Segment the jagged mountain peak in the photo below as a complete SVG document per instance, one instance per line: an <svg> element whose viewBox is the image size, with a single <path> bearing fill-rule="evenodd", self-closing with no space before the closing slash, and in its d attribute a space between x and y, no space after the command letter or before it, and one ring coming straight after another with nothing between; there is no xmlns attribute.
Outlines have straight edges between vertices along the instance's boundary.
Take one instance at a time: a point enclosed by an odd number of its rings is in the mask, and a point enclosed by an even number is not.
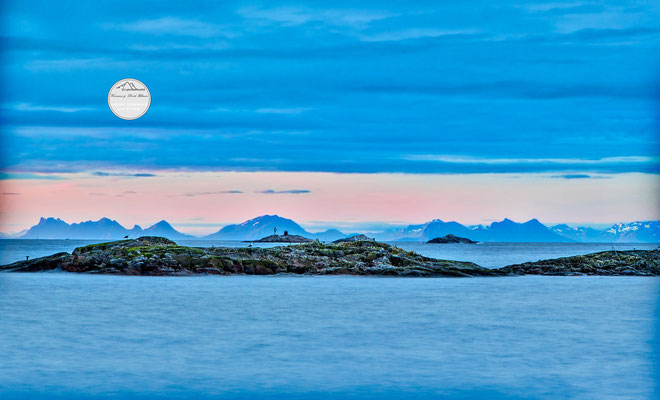
<svg viewBox="0 0 660 400"><path fill-rule="evenodd" d="M168 228L172 228L171 224L165 220L162 220L152 225L150 228L159 227Z"/></svg>
<svg viewBox="0 0 660 400"><path fill-rule="evenodd" d="M559 224L549 227L552 229L569 230L574 230L578 229L576 228L571 227L566 224Z"/></svg>
<svg viewBox="0 0 660 400"><path fill-rule="evenodd" d="M19 238L32 239L120 239L128 235L133 237L146 233L140 226L135 225L130 231L116 221L106 217L103 217L96 221L90 220L77 223L69 224L58 218L45 218L41 217L37 225L33 226L24 234ZM165 221L160 221L165 224L157 225L152 233L172 239L190 238L191 236L180 233L173 228Z"/></svg>
<svg viewBox="0 0 660 400"><path fill-rule="evenodd" d="M519 223L505 217L502 221L492 223L488 226L480 225L467 227L455 221L446 222L440 219L434 219L423 224L369 233L379 240L413 240L424 241L449 234L477 241L522 242L562 242L569 241L592 242L645 242L656 243L660 242L660 221L637 221L626 223L617 223L606 229L596 229L588 227L571 227L566 224L558 224L549 228L535 218L523 223ZM137 224L130 231L114 220L104 217L98 220L69 224L59 218L51 217L40 217L39 222L21 235L13 236L18 238L65 239L107 239L122 238L127 235L134 237L144 234L162 236L172 239L186 239L194 237L178 232L167 220L162 220L144 230ZM313 234L308 232L294 221L275 214L265 214L240 223L226 226L203 239L225 240L252 240L275 234L282 234L286 231L291 235L298 235L310 238L321 238L326 241L347 236L333 228Z"/></svg>
<svg viewBox="0 0 660 400"><path fill-rule="evenodd" d="M64 221L62 219L53 217L41 217L39 221L39 223L49 223L51 222L64 223Z"/></svg>
<svg viewBox="0 0 660 400"><path fill-rule="evenodd" d="M277 215L263 215L237 224L227 225L218 231L203 238L208 239L243 240L250 240L259 239L275 233L282 234L286 231L291 235L298 235L306 237L313 236L294 221ZM277 232L274 231L277 227Z"/></svg>

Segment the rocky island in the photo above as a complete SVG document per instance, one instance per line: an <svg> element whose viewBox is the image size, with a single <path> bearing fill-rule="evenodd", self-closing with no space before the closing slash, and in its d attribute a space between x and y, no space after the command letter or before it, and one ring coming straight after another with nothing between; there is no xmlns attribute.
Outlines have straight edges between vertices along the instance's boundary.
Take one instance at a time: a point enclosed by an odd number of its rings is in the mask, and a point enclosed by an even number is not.
<svg viewBox="0 0 660 400"><path fill-rule="evenodd" d="M456 243L473 244L478 243L478 242L470 240L471 239L456 236L452 234L449 234L442 237L438 237L430 240L426 243L441 243L439 244Z"/></svg>
<svg viewBox="0 0 660 400"><path fill-rule="evenodd" d="M363 234L357 234L359 235L354 235L346 238L342 238L331 242L335 244L340 243L350 242L363 241L375 241L375 239L369 237Z"/></svg>
<svg viewBox="0 0 660 400"><path fill-rule="evenodd" d="M302 236L296 235L290 235L286 234L282 235L273 234L265 237L258 240L250 241L246 242L263 243L308 243L313 242L313 240Z"/></svg>
<svg viewBox="0 0 660 400"><path fill-rule="evenodd" d="M53 255L0 266L0 270L19 272L58 270L81 273L131 275L182 275L203 274L232 275L236 274L259 275L281 274L338 275L360 275L474 277L518 275L640 275L655 276L660 275L660 250L611 251L521 264L495 269L487 269L470 262L433 259L381 242L361 240L332 244L324 244L318 241L292 246L281 246L270 248L203 248L179 246L175 242L159 237L141 237L141 238L89 245L75 249L72 253L58 253Z"/></svg>
<svg viewBox="0 0 660 400"><path fill-rule="evenodd" d="M548 275L571 276L589 275L612 276L660 276L660 249L654 250L607 251L583 255L531 262L507 266L498 270L507 274L516 275Z"/></svg>

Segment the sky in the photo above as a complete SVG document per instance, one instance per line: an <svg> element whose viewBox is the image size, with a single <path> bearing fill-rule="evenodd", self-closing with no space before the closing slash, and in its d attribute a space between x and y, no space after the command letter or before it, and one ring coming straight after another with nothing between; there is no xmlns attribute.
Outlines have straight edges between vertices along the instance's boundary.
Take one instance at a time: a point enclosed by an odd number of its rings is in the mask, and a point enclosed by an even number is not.
<svg viewBox="0 0 660 400"><path fill-rule="evenodd" d="M69 1L47 2L4 1L2 5L0 91L0 231L13 232L33 225L42 216L55 216L74 222L107 216L129 226L167 219L182 232L208 233L223 225L270 212L292 218L310 228L333 226L355 229L421 222L436 218L477 225L506 217L521 221L536 217L546 223L599 224L660 218L660 4L656 1L556 2L339 2L175 2ZM130 121L118 119L106 104L111 85L122 78L136 78L148 85L152 106L142 118Z"/></svg>

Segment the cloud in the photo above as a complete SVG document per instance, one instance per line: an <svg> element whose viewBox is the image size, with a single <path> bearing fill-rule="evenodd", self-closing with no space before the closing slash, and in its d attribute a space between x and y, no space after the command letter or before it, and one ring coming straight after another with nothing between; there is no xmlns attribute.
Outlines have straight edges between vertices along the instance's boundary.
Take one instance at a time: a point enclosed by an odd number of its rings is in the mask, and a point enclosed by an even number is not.
<svg viewBox="0 0 660 400"><path fill-rule="evenodd" d="M201 192L199 192L186 193L181 196L191 197L202 196L210 195L227 194L239 194L243 193L242 191L238 190L225 190L221 191Z"/></svg>
<svg viewBox="0 0 660 400"><path fill-rule="evenodd" d="M577 164L584 165L613 164L624 164L655 163L660 162L660 158L656 157L638 156L607 157L596 159L564 158L496 158L476 157L453 155L443 155L422 154L418 155L410 155L404 156L404 159L418 161L433 161L446 163L469 164L568 164L573 165Z"/></svg>
<svg viewBox="0 0 660 400"><path fill-rule="evenodd" d="M368 42L397 41L424 38L430 38L446 36L471 35L477 34L479 30L473 29L447 30L428 28L413 28L409 29L382 32L375 34L363 34L359 36L362 41Z"/></svg>
<svg viewBox="0 0 660 400"><path fill-rule="evenodd" d="M164 35L189 36L203 38L208 38L219 35L226 37L231 37L232 35L220 26L194 19L185 19L177 17L164 17L156 19L146 19L128 23L116 24L105 24L106 28L130 32L134 32L155 35Z"/></svg>
<svg viewBox="0 0 660 400"><path fill-rule="evenodd" d="M298 190L283 190L275 191L277 190L267 189L269 190L255 191L255 193L266 194L302 194L311 193L311 191L302 189Z"/></svg>
<svg viewBox="0 0 660 400"><path fill-rule="evenodd" d="M106 194L105 193L101 193L91 192L92 193L88 193L88 195L93 196L106 196Z"/></svg>
<svg viewBox="0 0 660 400"><path fill-rule="evenodd" d="M358 27L364 28L372 22L389 18L397 14L385 11L369 10L331 9L316 9L301 7L283 7L273 8L251 7L245 7L238 9L237 13L247 20L251 20L263 23L276 24L287 26L295 26L314 23L318 23L331 26Z"/></svg>
<svg viewBox="0 0 660 400"><path fill-rule="evenodd" d="M0 172L0 180L60 180L64 178L58 176L52 175L28 173L12 173Z"/></svg>
<svg viewBox="0 0 660 400"><path fill-rule="evenodd" d="M311 110L311 108L301 107L294 108L259 108L255 110L256 113L275 114L300 114L307 111Z"/></svg>
<svg viewBox="0 0 660 400"><path fill-rule="evenodd" d="M522 172L540 171L555 174L658 171L658 161L624 162L606 159L623 155L652 156L658 147L656 108L658 99L657 73L658 10L633 4L604 5L582 2L552 2L527 8L517 3L482 3L478 14L468 2L449 5L375 2L357 7L344 2L285 7L263 5L243 8L233 3L206 3L197 5L194 14L175 4L159 5L157 12L145 2L110 9L96 5L64 8L45 2L38 13L26 2L13 2L5 19L12 23L28 17L31 30L19 26L6 30L2 42L7 56L2 76L2 168L33 172L149 171L159 175L159 170L382 172L427 173ZM112 71L128 71L152 88L155 101L145 117L128 123L115 117L104 104ZM489 161L425 159L426 154L460 157L465 154ZM62 24L63 17L85 23ZM601 160L603 164L585 163L573 160Z"/></svg>
<svg viewBox="0 0 660 400"><path fill-rule="evenodd" d="M576 179L607 179L612 177L606 176L597 176L586 174L564 174L562 175L555 175L551 176L551 178L562 179L569 179L567 180Z"/></svg>
<svg viewBox="0 0 660 400"><path fill-rule="evenodd" d="M82 111L91 111L95 109L91 107L82 107L60 106L51 106L37 105L33 105L29 103L19 103L12 106L13 109L20 111L48 111L68 113L74 113Z"/></svg>
<svg viewBox="0 0 660 400"><path fill-rule="evenodd" d="M609 84L595 84L581 83L569 84L544 82L536 81L512 81L458 82L457 83L443 82L420 84L413 82L406 84L398 83L358 85L355 90L367 92L397 94L420 94L451 97L464 96L469 96L487 98L514 98L543 100L552 99L589 98L609 97L616 98L653 98L657 95L652 88L628 84L615 85Z"/></svg>
<svg viewBox="0 0 660 400"><path fill-rule="evenodd" d="M116 172L112 172L96 171L91 173L91 175L95 176L104 177L155 177L158 175L151 173L136 173Z"/></svg>
<svg viewBox="0 0 660 400"><path fill-rule="evenodd" d="M525 7L528 10L535 13L541 13L546 16L551 16L553 17L576 14L595 14L600 13L606 10L605 6L598 4L568 4L548 3L546 4L541 4L529 5Z"/></svg>
<svg viewBox="0 0 660 400"><path fill-rule="evenodd" d="M562 36L563 38L584 40L589 41L603 39L615 39L637 37L639 36L660 35L660 29L644 27L634 27L636 28L614 29L607 28L601 29L588 28L579 30Z"/></svg>
<svg viewBox="0 0 660 400"><path fill-rule="evenodd" d="M35 73L60 71L65 72L69 72L75 70L84 70L94 69L99 70L103 69L110 70L115 70L125 64L125 62L106 57L86 57L80 58L63 56L62 58L58 58L36 59L29 61L25 64L25 69Z"/></svg>
<svg viewBox="0 0 660 400"><path fill-rule="evenodd" d="M21 193L13 192L4 192L0 194L5 195L13 195L11 196L17 195L21 195Z"/></svg>

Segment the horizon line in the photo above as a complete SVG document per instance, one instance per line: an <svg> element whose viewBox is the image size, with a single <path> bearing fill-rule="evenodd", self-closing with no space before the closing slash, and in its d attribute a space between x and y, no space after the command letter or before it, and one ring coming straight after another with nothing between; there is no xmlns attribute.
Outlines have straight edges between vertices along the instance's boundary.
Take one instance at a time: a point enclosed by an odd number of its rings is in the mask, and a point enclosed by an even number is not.
<svg viewBox="0 0 660 400"><path fill-rule="evenodd" d="M336 229L344 234L343 230L352 229L351 233L365 233L376 232L380 230L385 231L389 229L405 228L411 226L422 225L436 221L447 223L457 223L468 228L482 226L488 227L495 223L500 223L508 220L518 224L524 224L535 220L548 228L560 225L566 225L572 228L585 228L602 229L619 224L625 224L660 221L652 219L624 221L600 222L543 222L536 217L525 221L517 221L511 218L505 217L500 220L493 219L481 224L468 224L453 220L437 218L418 223L408 222L393 223L385 221L355 221L351 222L343 221L324 221L323 225L316 226L308 221L299 222L291 218L284 217L277 214L263 214L242 221L225 223L221 222L199 223L171 222L163 217L156 222L149 224L144 228L140 225L135 223L129 228L117 220L106 216L96 219L84 219L77 222L68 222L61 218L52 216L47 217L41 216L35 224L17 231L0 231L0 233L7 235L19 234L39 224L42 220L58 220L70 225L91 222L99 222L105 219L115 222L128 231L137 227L144 229L148 229L162 222L166 223L173 227L178 226L184 226L215 227L215 230L205 234L189 233L176 228L175 230L188 235L202 237L213 233L227 226L236 225L259 218L271 216L290 220L297 224L306 231L313 234L321 233L331 229ZM352 228L347 225L372 225L371 229ZM334 223L339 225L331 225Z"/></svg>

